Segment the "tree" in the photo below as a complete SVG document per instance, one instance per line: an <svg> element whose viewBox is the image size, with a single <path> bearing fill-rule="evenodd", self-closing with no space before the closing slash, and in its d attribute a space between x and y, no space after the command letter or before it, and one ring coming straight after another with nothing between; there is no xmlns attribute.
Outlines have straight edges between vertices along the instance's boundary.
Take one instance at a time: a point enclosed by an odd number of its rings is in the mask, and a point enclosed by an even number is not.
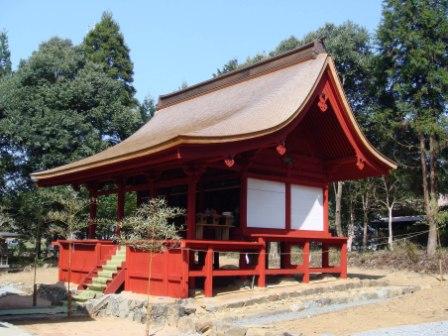
<svg viewBox="0 0 448 336"><path fill-rule="evenodd" d="M7 141L8 149L7 153L10 157L10 170L16 174L15 179L22 186L29 186L30 182L28 175L33 171L45 169L59 165L91 155L122 140L134 132L143 123L138 107L130 108L128 104L128 95L120 82L105 75L99 66L84 59L83 54L67 40L54 38L40 46L38 50L12 75L0 82L0 112L0 133Z"/></svg>
<svg viewBox="0 0 448 336"><path fill-rule="evenodd" d="M94 28L88 32L82 44L82 49L87 59L94 63L99 64L102 70L111 78L119 81L123 84L131 96L136 92L132 85L133 79L133 64L129 55L129 49L125 42L118 23L114 20L110 12L104 12L100 21L96 24Z"/></svg>
<svg viewBox="0 0 448 336"><path fill-rule="evenodd" d="M387 210L388 226L388 245L390 250L393 250L393 228L392 224L393 216L393 212L397 206L404 205L411 197L409 192L409 188L405 181L406 176L400 171L396 171L387 176L383 176L377 180L379 186L374 191L376 192L375 199L380 204Z"/></svg>
<svg viewBox="0 0 448 336"><path fill-rule="evenodd" d="M78 192L68 188L63 188L63 192L53 192L53 201L57 203L54 209L48 212L48 216L50 224L49 231L59 238L70 239L76 239L83 229L87 227L88 223L86 211L88 208L88 203L85 198L80 196Z"/></svg>
<svg viewBox="0 0 448 336"><path fill-rule="evenodd" d="M239 65L238 60L235 58L234 58L230 60L221 68L218 68L216 72L212 76L215 78L220 76L228 72L230 72L238 69Z"/></svg>
<svg viewBox="0 0 448 336"><path fill-rule="evenodd" d="M446 130L448 81L448 1L424 0L415 1L393 0L386 0L383 5L383 18L378 31L378 44L383 70L386 77L385 84L385 89L394 100L394 112L400 116L402 122L413 136L408 139L418 148L418 158L408 157L409 160L418 160L420 171L421 187L427 222L429 229L427 248L427 253L432 256L436 250L437 241L438 211L439 170L443 162L441 155L447 144Z"/></svg>
<svg viewBox="0 0 448 336"><path fill-rule="evenodd" d="M10 56L11 56L9 48L7 32L0 32L0 78L11 73L12 72L12 68Z"/></svg>
<svg viewBox="0 0 448 336"><path fill-rule="evenodd" d="M335 222L336 233L338 237L342 237L343 235L342 225L341 221L342 217L341 212L342 200L343 184L345 184L341 181L338 181L334 186L335 200L335 217L334 224Z"/></svg>
<svg viewBox="0 0 448 336"><path fill-rule="evenodd" d="M170 220L175 218L184 214L184 209L173 207L169 207L163 198L152 198L148 203L144 203L141 207L137 209L133 215L124 218L122 226L122 237L125 243L135 248L153 252L159 252L164 248L166 240L172 240L176 241L180 239L178 235L178 230L175 225L170 223Z"/></svg>
<svg viewBox="0 0 448 336"><path fill-rule="evenodd" d="M152 118L154 115L156 110L156 106L154 102L154 99L149 95L144 98L144 99L140 107L141 115L142 120L145 122Z"/></svg>
<svg viewBox="0 0 448 336"><path fill-rule="evenodd" d="M370 178L357 182L358 186L359 195L362 207L362 215L363 213L362 222L362 233L363 231L362 240L362 247L363 251L366 251L368 246L368 229L369 225L370 215L372 208L374 199L373 196L375 192L375 184L373 178Z"/></svg>
<svg viewBox="0 0 448 336"><path fill-rule="evenodd" d="M10 231L14 226L14 219L8 214L4 206L0 206L0 230L3 231Z"/></svg>
<svg viewBox="0 0 448 336"><path fill-rule="evenodd" d="M149 252L148 273L148 279L151 279L152 271L152 264L153 254L161 252L170 246L175 246L180 239L177 227L168 221L184 214L184 209L173 207L169 207L164 199L160 198L152 198L149 202L144 204L137 210L133 216L126 217L122 224L123 231L122 236L123 242L134 248ZM149 334L149 327L151 311L150 308L150 287L151 281L148 281L147 294L148 294L147 307L147 313L146 334Z"/></svg>

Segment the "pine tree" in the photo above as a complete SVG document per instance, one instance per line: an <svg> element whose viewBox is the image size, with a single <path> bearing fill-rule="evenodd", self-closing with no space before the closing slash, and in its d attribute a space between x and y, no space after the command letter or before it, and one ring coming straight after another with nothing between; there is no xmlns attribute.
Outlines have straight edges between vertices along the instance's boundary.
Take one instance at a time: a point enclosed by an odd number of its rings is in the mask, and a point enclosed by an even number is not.
<svg viewBox="0 0 448 336"><path fill-rule="evenodd" d="M10 57L10 53L8 41L8 37L6 33L7 32L0 32L0 78L6 75L11 73L12 69Z"/></svg>
<svg viewBox="0 0 448 336"><path fill-rule="evenodd" d="M130 58L128 45L126 45L118 24L113 18L111 12L104 12L100 22L96 24L94 28L87 33L82 45L82 49L87 59L97 64L99 64L109 77L121 81L131 95L136 91L132 85L133 79L133 64Z"/></svg>

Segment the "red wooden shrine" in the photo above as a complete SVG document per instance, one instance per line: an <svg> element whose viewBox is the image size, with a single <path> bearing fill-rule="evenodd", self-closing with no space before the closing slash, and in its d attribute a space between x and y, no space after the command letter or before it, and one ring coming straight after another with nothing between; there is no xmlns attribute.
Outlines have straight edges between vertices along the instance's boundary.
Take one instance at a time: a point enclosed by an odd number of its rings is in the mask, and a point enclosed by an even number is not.
<svg viewBox="0 0 448 336"><path fill-rule="evenodd" d="M105 292L121 289L138 293L146 293L149 287L152 295L188 297L194 288L203 289L206 296L213 296L214 282L218 278L255 276L259 287L265 287L267 277L275 275L302 275L303 282L308 282L312 273L334 273L343 278L347 276L346 238L331 236L328 223L328 185L335 181L385 175L397 166L374 149L362 133L347 102L331 58L319 42L314 42L291 51L171 94L160 97L156 114L148 123L125 141L91 157L56 168L32 174L34 181L42 187L66 184L86 186L90 193L90 216L87 240L72 241L72 281L85 286L117 248L112 242L97 237L95 224L97 208L103 194L117 194L117 222L124 217L125 193L135 192L140 203L154 196L164 196L168 203L186 208L185 230L178 227L183 238L178 248L166 250L153 256L151 279L147 268L149 253L126 247L126 261ZM66 281L68 269L68 241L59 241L59 278ZM226 267L219 261L224 252L238 252L240 257L237 267ZM271 265L267 256L274 246L281 257L278 265ZM330 265L329 247L341 251L338 265ZM317 251L320 255L319 265L311 265L309 256ZM293 250L301 257L293 261Z"/></svg>

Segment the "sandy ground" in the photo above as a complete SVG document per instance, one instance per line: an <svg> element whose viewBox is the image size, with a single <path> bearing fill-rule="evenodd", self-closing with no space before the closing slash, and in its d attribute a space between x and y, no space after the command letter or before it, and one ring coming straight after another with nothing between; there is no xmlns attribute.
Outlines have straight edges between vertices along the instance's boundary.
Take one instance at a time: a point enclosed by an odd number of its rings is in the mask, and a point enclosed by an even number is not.
<svg viewBox="0 0 448 336"><path fill-rule="evenodd" d="M268 330L296 332L304 335L317 335L330 332L334 335L348 335L357 332L399 325L448 320L448 285L441 286L439 285L433 288L423 289L413 294L389 300L383 302L320 315L309 318L279 323Z"/></svg>
<svg viewBox="0 0 448 336"><path fill-rule="evenodd" d="M31 289L33 285L34 270L28 270L30 271L25 271L13 273L0 273L0 284L11 283L17 284L21 287L23 287ZM57 281L58 277L58 271L57 267L51 267L47 268L38 268L36 274L36 283L47 284L53 284Z"/></svg>
<svg viewBox="0 0 448 336"><path fill-rule="evenodd" d="M395 285L419 285L422 289L414 293L378 303L349 308L345 310L333 312L302 319L282 322L261 328L265 331L278 332L286 331L300 335L317 335L329 333L333 335L349 335L356 332L408 324L448 320L448 282L441 283L435 277L431 276L408 272L378 271L369 271L351 268L350 273L378 276ZM104 318L95 320L89 319L46 321L28 321L20 322L21 328L40 336L51 336L62 335L73 336L85 336L144 335L144 326L127 320ZM49 275L50 271L46 269L42 275L42 279ZM26 279L27 275L11 275L20 279ZM53 281L57 277L54 273ZM1 281L6 281L4 277ZM6 282L11 282L10 278Z"/></svg>
<svg viewBox="0 0 448 336"><path fill-rule="evenodd" d="M106 336L144 336L145 332L145 325L126 320L109 318L103 318L94 320L88 319L79 319L51 321L39 321L13 322L13 324L18 326L27 331L39 336Z"/></svg>

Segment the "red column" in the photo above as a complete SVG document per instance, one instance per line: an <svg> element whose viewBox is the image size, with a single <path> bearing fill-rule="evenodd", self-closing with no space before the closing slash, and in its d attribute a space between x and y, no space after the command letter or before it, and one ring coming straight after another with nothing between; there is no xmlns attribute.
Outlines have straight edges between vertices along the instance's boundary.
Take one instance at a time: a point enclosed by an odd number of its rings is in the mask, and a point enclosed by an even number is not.
<svg viewBox="0 0 448 336"><path fill-rule="evenodd" d="M124 217L125 196L125 185L124 181L119 181L118 183L117 204L116 214L117 224L115 229L115 233L118 238L120 234L121 223Z"/></svg>
<svg viewBox="0 0 448 336"><path fill-rule="evenodd" d="M97 267L101 266L101 243L99 242L95 244L95 251L96 261Z"/></svg>
<svg viewBox="0 0 448 336"><path fill-rule="evenodd" d="M148 195L149 199L156 197L155 179L156 178L149 178L148 181Z"/></svg>
<svg viewBox="0 0 448 336"><path fill-rule="evenodd" d="M97 204L97 192L96 188L92 187L93 188L89 188L89 213L88 234L88 238L91 239L95 239L96 237L96 226Z"/></svg>
<svg viewBox="0 0 448 336"><path fill-rule="evenodd" d="M328 217L329 213L329 207L328 188L328 184L324 187L323 192L323 211L324 211L323 215L324 221L323 225L324 229L324 232L329 233L329 221Z"/></svg>
<svg viewBox="0 0 448 336"><path fill-rule="evenodd" d="M308 283L309 282L310 274L309 263L310 265L310 243L309 241L305 241L303 245L303 281L304 283Z"/></svg>
<svg viewBox="0 0 448 336"><path fill-rule="evenodd" d="M341 247L340 260L340 278L346 279L347 277L347 244L348 243L344 242Z"/></svg>
<svg viewBox="0 0 448 336"><path fill-rule="evenodd" d="M240 200L240 226L242 235L244 236L246 231L247 225L246 220L247 222L247 177L246 173L243 172L241 175L241 179Z"/></svg>
<svg viewBox="0 0 448 336"><path fill-rule="evenodd" d="M189 273L190 254L189 252L186 248L185 241L181 241L182 264L182 275L181 286L182 298L187 298L189 295L189 282L190 284Z"/></svg>
<svg viewBox="0 0 448 336"><path fill-rule="evenodd" d="M288 181L285 185L285 203L286 201L285 208L285 228L286 230L290 230L291 228L291 185Z"/></svg>
<svg viewBox="0 0 448 336"><path fill-rule="evenodd" d="M190 174L188 183L187 206L187 239L196 239L196 194L198 177L196 175Z"/></svg>
<svg viewBox="0 0 448 336"><path fill-rule="evenodd" d="M213 250L212 248L208 248L205 259L205 270L206 276L205 274L204 289L204 296L207 297L212 297L213 295Z"/></svg>
<svg viewBox="0 0 448 336"><path fill-rule="evenodd" d="M258 265L257 263L258 271L258 287L266 287L266 243L264 239L260 238L258 241L263 244L260 250L260 252L258 258Z"/></svg>

